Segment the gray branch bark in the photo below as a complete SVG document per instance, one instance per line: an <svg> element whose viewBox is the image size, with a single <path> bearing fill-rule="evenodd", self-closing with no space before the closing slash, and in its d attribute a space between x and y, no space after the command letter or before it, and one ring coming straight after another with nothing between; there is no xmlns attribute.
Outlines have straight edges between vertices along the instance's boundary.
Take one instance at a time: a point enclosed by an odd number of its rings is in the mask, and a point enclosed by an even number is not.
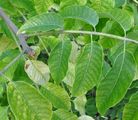
<svg viewBox="0 0 138 120"><path fill-rule="evenodd" d="M33 50L28 46L26 42L26 37L27 39L26 35L22 34L17 34L18 28L17 27L5 13L2 9L1 7L0 10L0 16L5 22L12 31L16 36L19 40L21 46L23 50L23 52L31 56L33 56L35 54Z"/></svg>

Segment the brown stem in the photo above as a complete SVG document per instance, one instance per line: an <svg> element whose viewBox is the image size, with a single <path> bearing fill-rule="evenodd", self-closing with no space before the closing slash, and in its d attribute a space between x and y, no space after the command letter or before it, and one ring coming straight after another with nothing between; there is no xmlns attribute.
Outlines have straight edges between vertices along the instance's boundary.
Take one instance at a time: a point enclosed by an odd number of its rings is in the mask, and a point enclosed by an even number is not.
<svg viewBox="0 0 138 120"><path fill-rule="evenodd" d="M10 19L5 13L2 9L1 7L0 9L0 16L5 22L12 31L17 37L19 40L21 47L22 45L23 52L31 56L33 56L35 54L33 50L30 48L26 42L26 35L22 34L17 34L18 28L17 27Z"/></svg>

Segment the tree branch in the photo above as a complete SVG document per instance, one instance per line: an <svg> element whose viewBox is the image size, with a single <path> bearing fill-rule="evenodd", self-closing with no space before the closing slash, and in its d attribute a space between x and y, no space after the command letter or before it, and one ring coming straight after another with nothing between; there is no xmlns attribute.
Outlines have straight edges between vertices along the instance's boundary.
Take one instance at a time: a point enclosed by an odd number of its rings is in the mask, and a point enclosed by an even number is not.
<svg viewBox="0 0 138 120"><path fill-rule="evenodd" d="M26 35L22 34L17 34L18 28L16 26L5 13L2 9L1 7L0 10L0 16L5 22L12 31L17 37L19 40L21 46L23 50L23 52L31 56L33 56L35 54L33 50L27 45L26 40Z"/></svg>

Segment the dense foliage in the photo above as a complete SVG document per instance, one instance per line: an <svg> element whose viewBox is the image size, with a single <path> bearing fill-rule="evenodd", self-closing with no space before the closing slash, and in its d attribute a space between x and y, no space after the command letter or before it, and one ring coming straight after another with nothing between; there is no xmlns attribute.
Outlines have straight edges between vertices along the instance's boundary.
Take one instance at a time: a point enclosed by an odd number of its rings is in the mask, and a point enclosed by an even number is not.
<svg viewBox="0 0 138 120"><path fill-rule="evenodd" d="M138 4L137 0L0 0L0 120L94 120L138 120L138 39Z"/></svg>

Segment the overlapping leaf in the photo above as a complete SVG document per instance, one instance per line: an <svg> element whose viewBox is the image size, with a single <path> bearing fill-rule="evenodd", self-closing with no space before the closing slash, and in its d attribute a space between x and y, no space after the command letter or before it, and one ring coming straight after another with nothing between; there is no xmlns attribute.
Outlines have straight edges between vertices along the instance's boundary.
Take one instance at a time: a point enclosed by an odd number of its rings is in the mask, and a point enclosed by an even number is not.
<svg viewBox="0 0 138 120"><path fill-rule="evenodd" d="M123 29L117 22L113 21L111 21L111 20L107 22L105 27L103 28L102 32L116 35L120 36L124 36L124 30ZM105 37L101 36L100 38L100 42L104 48L110 48L114 46L119 42L121 42L115 39Z"/></svg>
<svg viewBox="0 0 138 120"><path fill-rule="evenodd" d="M123 11L123 9L115 8L113 9L112 9L105 13L103 13L103 17L108 17L112 19L120 24L124 30L124 31L128 31L129 30L133 27L134 27L134 18L132 13L124 9Z"/></svg>
<svg viewBox="0 0 138 120"><path fill-rule="evenodd" d="M34 60L27 60L25 64L25 70L28 75L29 76L31 80L40 85L44 85L48 80L49 82L50 76L50 72L48 66L44 63L40 61Z"/></svg>
<svg viewBox="0 0 138 120"><path fill-rule="evenodd" d="M5 75L8 79L12 80L14 75L14 73L16 69L20 59L20 56L17 60L18 54L20 53L16 50L9 50L4 52L3 52L0 57L0 71L2 71L3 75L0 75L0 82L5 82L8 80L4 77ZM16 59L16 62L11 65L10 64L11 61L15 60L16 57L17 61ZM9 66L7 70L5 72L4 68L8 66Z"/></svg>
<svg viewBox="0 0 138 120"><path fill-rule="evenodd" d="M15 83L10 83L8 84L8 88L7 92L8 100L10 107L12 111L15 116L16 119L21 120L51 120L52 112L52 107L51 103L38 92L35 88L28 84L23 82L13 82Z"/></svg>
<svg viewBox="0 0 138 120"><path fill-rule="evenodd" d="M54 110L53 115L51 120L78 120L77 116L70 112L66 111L62 109L59 109L55 111Z"/></svg>
<svg viewBox="0 0 138 120"><path fill-rule="evenodd" d="M96 84L98 84L101 73L103 62L103 53L102 49L100 45L94 42L91 44L89 44L85 46L82 52L79 56L77 62L75 70L75 81L72 89L72 93L74 96L78 96L84 94L89 90L93 88Z"/></svg>
<svg viewBox="0 0 138 120"><path fill-rule="evenodd" d="M71 50L71 42L68 40L62 40L61 42L57 44L55 48L51 51L50 56L48 62L49 67L51 72L52 77L58 85L61 81L62 81L66 74L68 69L68 63Z"/></svg>
<svg viewBox="0 0 138 120"><path fill-rule="evenodd" d="M97 14L93 9L86 6L82 6L74 5L73 6L69 6L65 8L61 11L61 14L65 19L68 18L78 19L83 21L93 26L96 26L98 24L99 18Z"/></svg>
<svg viewBox="0 0 138 120"><path fill-rule="evenodd" d="M115 2L115 0L90 0L91 2L92 8L96 10L97 12L101 12L108 11L110 9L114 8Z"/></svg>
<svg viewBox="0 0 138 120"><path fill-rule="evenodd" d="M0 107L0 120L8 120L8 108L6 107Z"/></svg>
<svg viewBox="0 0 138 120"><path fill-rule="evenodd" d="M53 4L53 0L34 0L35 8L37 12L37 13L41 14L39 13L47 12L49 7Z"/></svg>
<svg viewBox="0 0 138 120"><path fill-rule="evenodd" d="M132 81L135 75L136 69L135 61L133 57L130 53L126 52L127 53L122 53L118 55L113 66L109 72L108 72L104 78L100 83L97 89L96 95L96 102L98 110L101 114L104 114L108 109L109 108L117 104L125 95L127 91L127 90L131 84Z"/></svg>
<svg viewBox="0 0 138 120"><path fill-rule="evenodd" d="M64 89L59 86L56 85L52 83L48 83L46 86L41 89L41 91L46 98L50 101L51 101L51 102L56 108L60 108L68 110L70 110L71 107L70 98L68 94Z"/></svg>
<svg viewBox="0 0 138 120"><path fill-rule="evenodd" d="M61 16L55 13L45 13L38 15L30 19L20 28L19 32L34 32L47 31L59 28L60 29L64 28L63 27L63 20Z"/></svg>
<svg viewBox="0 0 138 120"><path fill-rule="evenodd" d="M129 103L127 103L124 109L123 114L123 120L137 120L138 118L138 91L136 94L132 95L132 97L130 99Z"/></svg>

